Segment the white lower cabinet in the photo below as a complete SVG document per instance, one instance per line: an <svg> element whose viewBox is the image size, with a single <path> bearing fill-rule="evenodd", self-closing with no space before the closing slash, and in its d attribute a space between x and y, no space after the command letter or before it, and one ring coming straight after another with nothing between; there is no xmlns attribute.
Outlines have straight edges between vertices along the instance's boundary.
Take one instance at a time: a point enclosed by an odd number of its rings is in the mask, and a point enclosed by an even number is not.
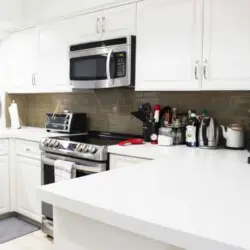
<svg viewBox="0 0 250 250"><path fill-rule="evenodd" d="M36 194L36 187L41 186L41 164L40 160L32 159L20 156L16 156L17 172L17 184L16 188L17 192L17 212L25 216L37 221L41 221L41 202L37 199Z"/></svg>
<svg viewBox="0 0 250 250"><path fill-rule="evenodd" d="M9 212L9 206L10 208L9 202L10 198L9 200L9 163L8 155L3 155L5 156L0 156L0 214L3 214Z"/></svg>
<svg viewBox="0 0 250 250"><path fill-rule="evenodd" d="M150 161L150 159L141 158L131 157L120 155L110 154L110 170L119 169L117 168L132 166L130 165L135 165L146 161Z"/></svg>

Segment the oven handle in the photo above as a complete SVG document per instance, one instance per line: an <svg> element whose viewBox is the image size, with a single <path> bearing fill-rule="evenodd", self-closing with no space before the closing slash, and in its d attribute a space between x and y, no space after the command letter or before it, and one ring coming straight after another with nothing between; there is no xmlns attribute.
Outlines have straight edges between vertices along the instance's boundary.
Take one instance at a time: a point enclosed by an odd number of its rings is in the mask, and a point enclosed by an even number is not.
<svg viewBox="0 0 250 250"><path fill-rule="evenodd" d="M104 171L99 167L96 167L84 165L81 165L75 164L73 170L73 172L78 170L80 171L84 171L96 173ZM47 165L54 166L54 164L56 160L50 158L46 156L42 156L41 161L42 159L42 163Z"/></svg>
<svg viewBox="0 0 250 250"><path fill-rule="evenodd" d="M55 160L48 157L44 155L41 157L41 159L42 163L48 165L54 166Z"/></svg>
<svg viewBox="0 0 250 250"><path fill-rule="evenodd" d="M113 81L111 77L110 68L111 58L113 51L113 49L111 49L108 54L107 59L106 66L106 70L108 82L108 83L111 87L113 85Z"/></svg>

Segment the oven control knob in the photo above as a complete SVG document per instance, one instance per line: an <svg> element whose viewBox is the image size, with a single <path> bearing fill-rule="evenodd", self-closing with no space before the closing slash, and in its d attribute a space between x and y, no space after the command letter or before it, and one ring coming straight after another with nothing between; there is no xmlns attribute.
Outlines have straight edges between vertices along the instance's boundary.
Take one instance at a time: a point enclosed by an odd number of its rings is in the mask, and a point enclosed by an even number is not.
<svg viewBox="0 0 250 250"><path fill-rule="evenodd" d="M90 146L88 149L88 150L91 154L95 154L97 152L97 148L94 146Z"/></svg>
<svg viewBox="0 0 250 250"><path fill-rule="evenodd" d="M45 146L48 146L49 140L50 139L45 139L43 142L44 147Z"/></svg>
<svg viewBox="0 0 250 250"><path fill-rule="evenodd" d="M84 144L83 145L83 150L81 150L85 153L89 152L88 151L88 145Z"/></svg>
<svg viewBox="0 0 250 250"><path fill-rule="evenodd" d="M53 146L55 142L55 140L51 139L49 142L49 147L53 147Z"/></svg>
<svg viewBox="0 0 250 250"><path fill-rule="evenodd" d="M53 145L55 148L59 148L60 146L60 142L57 140L56 139Z"/></svg>
<svg viewBox="0 0 250 250"><path fill-rule="evenodd" d="M46 139L45 143L46 144L44 145L48 147L49 145L51 140L50 139Z"/></svg>
<svg viewBox="0 0 250 250"><path fill-rule="evenodd" d="M76 147L76 151L78 152L82 152L82 144L78 144Z"/></svg>

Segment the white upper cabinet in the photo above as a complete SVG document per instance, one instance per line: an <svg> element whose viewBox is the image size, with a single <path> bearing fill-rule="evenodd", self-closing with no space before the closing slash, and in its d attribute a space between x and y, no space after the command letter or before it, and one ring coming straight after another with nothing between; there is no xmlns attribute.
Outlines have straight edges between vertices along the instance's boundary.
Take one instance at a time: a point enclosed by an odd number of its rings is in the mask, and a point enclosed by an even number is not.
<svg viewBox="0 0 250 250"><path fill-rule="evenodd" d="M71 23L71 28L69 32L71 37L71 43L82 43L90 41L94 41L110 39L130 35L134 35L136 32L136 4L130 4L122 6L108 9L100 12L96 12L84 15L81 15L67 20Z"/></svg>
<svg viewBox="0 0 250 250"><path fill-rule="evenodd" d="M102 18L102 31L103 35L102 39L106 40L106 39L123 36L128 35L135 35L136 33L136 4L129 4L124 6L108 9L103 11Z"/></svg>
<svg viewBox="0 0 250 250"><path fill-rule="evenodd" d="M152 90L175 90L179 91L186 90L201 90L201 70L200 63L202 59L202 0L148 0L138 3L137 10L137 68L136 90L142 90L147 91Z"/></svg>
<svg viewBox="0 0 250 250"><path fill-rule="evenodd" d="M203 90L250 90L250 0L204 0L204 71Z"/></svg>
<svg viewBox="0 0 250 250"><path fill-rule="evenodd" d="M34 87L35 83L35 72L37 53L37 44L38 46L37 37L37 31L34 27L33 29L29 29L22 31L13 33L9 38L5 47L7 49L6 60L6 66L7 70L6 74L7 88L7 92L16 93L21 93L30 92L33 87Z"/></svg>
<svg viewBox="0 0 250 250"><path fill-rule="evenodd" d="M67 20L63 20L47 24L39 27L39 45L37 63L36 82L37 92L59 92L66 91L66 92L70 90L69 71L69 40L70 34L67 33L73 28Z"/></svg>
<svg viewBox="0 0 250 250"><path fill-rule="evenodd" d="M100 12L95 12L93 13L77 16L73 18L67 19L69 23L70 26L68 30L66 31L70 40L72 44L77 43L100 40L102 35L102 25L101 21L102 17L102 13Z"/></svg>

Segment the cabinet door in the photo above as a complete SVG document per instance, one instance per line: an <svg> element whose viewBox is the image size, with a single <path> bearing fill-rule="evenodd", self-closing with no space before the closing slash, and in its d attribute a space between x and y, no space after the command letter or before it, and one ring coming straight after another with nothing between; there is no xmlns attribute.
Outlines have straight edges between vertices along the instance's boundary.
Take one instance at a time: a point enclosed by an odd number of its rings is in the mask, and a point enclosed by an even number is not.
<svg viewBox="0 0 250 250"><path fill-rule="evenodd" d="M144 159L140 158L130 157L118 155L111 154L110 157L110 170L118 169L118 168L131 166L137 164L147 161L149 161L149 159Z"/></svg>
<svg viewBox="0 0 250 250"><path fill-rule="evenodd" d="M250 0L205 0L204 3L204 73L203 90L250 90Z"/></svg>
<svg viewBox="0 0 250 250"><path fill-rule="evenodd" d="M15 93L30 92L34 91L33 80L33 74L35 71L35 66L37 55L37 31L34 27L34 29L29 29L22 31L13 33L10 37L8 41L8 59L6 60L7 70L7 79L8 83L7 87L7 91L11 93Z"/></svg>
<svg viewBox="0 0 250 250"><path fill-rule="evenodd" d="M77 16L68 20L71 22L70 37L70 43L72 44L83 43L91 41L96 41L101 39L102 33L101 21L102 17L102 12L95 12L93 13Z"/></svg>
<svg viewBox="0 0 250 250"><path fill-rule="evenodd" d="M71 27L71 23L67 20L63 20L47 24L39 28L39 47L38 58L37 87L39 92L58 92L70 90L69 69L69 46L70 30L74 27Z"/></svg>
<svg viewBox="0 0 250 250"><path fill-rule="evenodd" d="M102 23L103 40L110 39L108 38L113 38L130 35L135 35L136 33L136 4L129 4L124 6L108 9L103 12Z"/></svg>
<svg viewBox="0 0 250 250"><path fill-rule="evenodd" d="M0 214L3 214L9 212L9 190L9 162L7 154L6 156L0 156Z"/></svg>
<svg viewBox="0 0 250 250"><path fill-rule="evenodd" d="M41 186L41 162L38 160L31 159L19 156L17 156L16 161L17 166L18 166L16 170L18 174L17 175L17 212L37 221L41 221L41 201L37 200L36 193L36 187Z"/></svg>
<svg viewBox="0 0 250 250"><path fill-rule="evenodd" d="M171 90L201 90L200 70L199 63L201 59L202 43L202 0L149 0L138 3L137 10L137 73L136 90L154 90L158 91Z"/></svg>

